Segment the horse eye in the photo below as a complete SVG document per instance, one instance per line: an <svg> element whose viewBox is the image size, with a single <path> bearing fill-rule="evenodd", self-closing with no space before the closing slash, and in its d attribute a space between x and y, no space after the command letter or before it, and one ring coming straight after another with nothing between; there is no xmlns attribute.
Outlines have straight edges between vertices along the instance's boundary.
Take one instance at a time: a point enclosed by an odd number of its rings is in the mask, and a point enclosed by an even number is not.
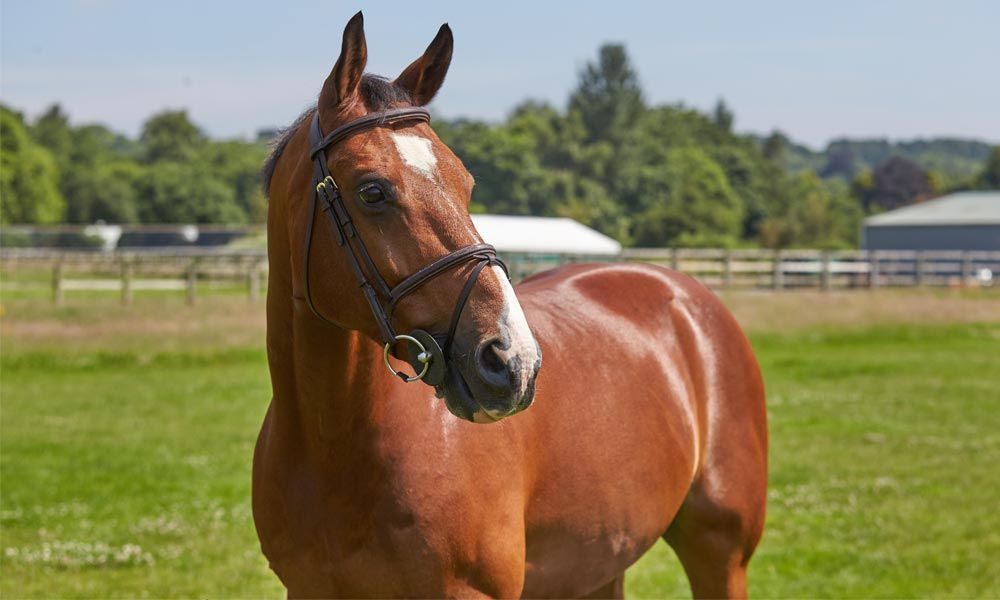
<svg viewBox="0 0 1000 600"><path fill-rule="evenodd" d="M368 184L360 189L358 192L360 199L367 204L376 204L385 201L385 194L379 185L375 184Z"/></svg>

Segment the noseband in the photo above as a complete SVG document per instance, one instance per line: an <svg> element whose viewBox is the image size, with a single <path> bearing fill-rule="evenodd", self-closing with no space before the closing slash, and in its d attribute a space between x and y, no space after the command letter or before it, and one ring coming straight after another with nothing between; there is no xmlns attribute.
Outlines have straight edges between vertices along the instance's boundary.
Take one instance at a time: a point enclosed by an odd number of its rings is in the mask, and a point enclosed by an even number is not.
<svg viewBox="0 0 1000 600"><path fill-rule="evenodd" d="M345 249L353 272L378 326L384 343L383 358L388 369L405 382L421 380L433 387L443 382L452 343L463 309L480 274L487 265L500 265L507 273L507 266L498 258L494 246L483 243L470 245L456 250L433 261L393 286L389 286L376 267L347 210L339 188L327 167L326 149L360 131L407 122L430 122L430 115L425 109L409 107L376 112L348 122L324 136L319 123L318 110L313 114L309 136L310 154L314 167L313 185L304 248L304 295L309 308L318 318L332 324L336 324L321 314L311 298L309 279L309 262L316 208L319 198L324 202L323 210L330 222L339 246ZM436 336L418 328L407 335L397 334L391 323L393 311L400 300L439 275L467 262L476 263L460 294L446 334ZM388 361L398 341L407 341L419 349L410 362L417 374L411 376L394 369Z"/></svg>

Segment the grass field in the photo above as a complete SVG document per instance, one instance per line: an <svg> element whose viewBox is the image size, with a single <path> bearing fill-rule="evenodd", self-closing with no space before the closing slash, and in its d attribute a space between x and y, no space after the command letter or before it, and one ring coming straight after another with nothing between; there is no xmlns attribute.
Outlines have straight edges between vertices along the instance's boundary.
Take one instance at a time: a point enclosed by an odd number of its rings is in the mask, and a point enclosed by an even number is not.
<svg viewBox="0 0 1000 600"><path fill-rule="evenodd" d="M31 299L5 299L0 351L0 597L279 597L283 593L259 552L249 510L249 470L252 445L269 396L261 306L249 307L242 298L217 297L188 308L175 297L147 295L126 310L112 298L83 298L60 310ZM751 567L751 594L757 597L997 597L1000 593L1000 476L1000 296L995 293L914 292L861 294L732 294L725 298L750 332L768 383L771 437L771 478L767 531ZM629 571L628 592L637 597L689 597L683 574L668 548L661 543Z"/></svg>

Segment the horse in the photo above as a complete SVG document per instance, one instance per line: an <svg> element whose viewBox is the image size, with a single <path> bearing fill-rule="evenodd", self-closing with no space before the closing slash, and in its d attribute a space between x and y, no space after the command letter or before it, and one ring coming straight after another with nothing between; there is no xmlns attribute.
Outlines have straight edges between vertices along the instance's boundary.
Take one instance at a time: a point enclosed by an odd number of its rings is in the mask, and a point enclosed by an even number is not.
<svg viewBox="0 0 1000 600"><path fill-rule="evenodd" d="M513 288L499 256L477 233L467 212L475 180L430 126L425 107L442 87L453 54L453 33L445 23L422 55L391 80L364 73L368 51L360 12L343 31L340 55L320 91L318 102L283 134L265 168L268 214L267 354L273 390L253 456L252 509L262 551L291 597L622 597L625 570L661 538L675 549L696 597L745 597L747 564L763 532L767 473L767 431L763 381L751 347L734 318L712 292L685 274L642 264L574 264L534 275Z"/></svg>

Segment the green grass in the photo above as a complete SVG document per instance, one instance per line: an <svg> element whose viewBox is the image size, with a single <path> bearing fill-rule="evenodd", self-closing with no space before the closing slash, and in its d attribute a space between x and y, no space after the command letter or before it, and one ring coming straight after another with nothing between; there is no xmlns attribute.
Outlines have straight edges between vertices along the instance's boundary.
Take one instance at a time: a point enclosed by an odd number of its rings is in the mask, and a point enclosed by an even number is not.
<svg viewBox="0 0 1000 600"><path fill-rule="evenodd" d="M262 345L206 350L200 345L163 354L137 349L105 351L19 349L2 354L0 467L2 535L0 542L0 594L4 597L279 597L283 593L259 552L249 509L249 470L253 442L270 393ZM760 333L753 337L768 385L771 443L771 480L767 531L750 569L751 594L758 597L997 597L1000 593L1000 518L996 508L1000 487L1000 323L842 329L812 328L784 334ZM686 581L670 549L661 543L629 571L628 592L639 597L689 596Z"/></svg>
<svg viewBox="0 0 1000 600"><path fill-rule="evenodd" d="M253 441L269 396L264 351L255 349L204 356L177 354L149 358L134 354L95 354L63 357L46 353L3 358L2 398L2 582L2 596L115 597L276 596L280 589L259 552L249 510L249 468Z"/></svg>

